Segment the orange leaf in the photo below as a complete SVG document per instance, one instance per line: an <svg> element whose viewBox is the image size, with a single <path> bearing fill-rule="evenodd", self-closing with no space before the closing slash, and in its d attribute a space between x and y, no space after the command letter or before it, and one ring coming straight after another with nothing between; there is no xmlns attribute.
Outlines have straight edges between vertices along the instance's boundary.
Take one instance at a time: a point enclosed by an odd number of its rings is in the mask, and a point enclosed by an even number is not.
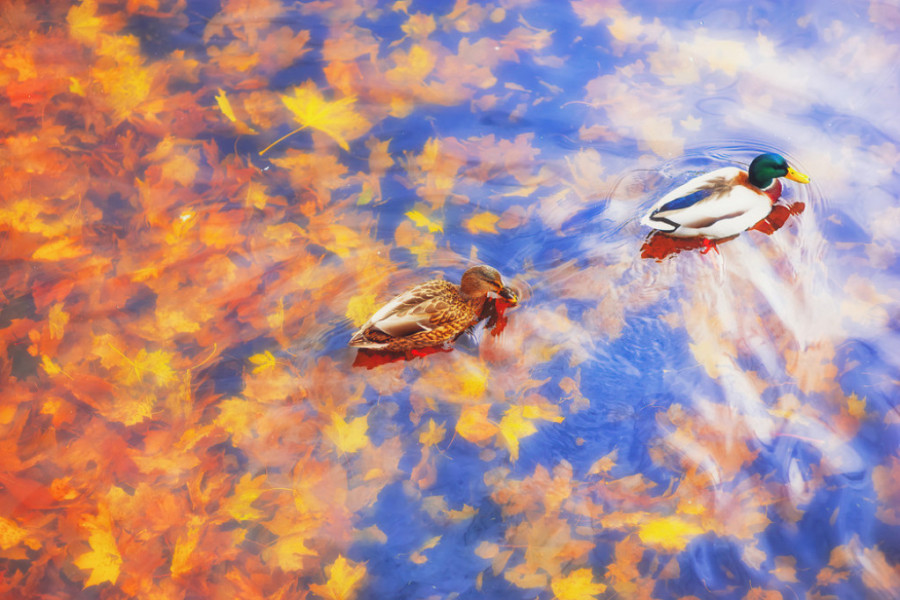
<svg viewBox="0 0 900 600"><path fill-rule="evenodd" d="M466 220L465 225L466 229L473 234L482 233L497 233L496 224L499 220L498 216L490 212L481 212Z"/></svg>
<svg viewBox="0 0 900 600"><path fill-rule="evenodd" d="M494 436L498 432L498 427L488 419L489 404L480 404L482 405L468 406L463 407L461 414L457 422L456 430L462 437L471 442L478 444Z"/></svg>

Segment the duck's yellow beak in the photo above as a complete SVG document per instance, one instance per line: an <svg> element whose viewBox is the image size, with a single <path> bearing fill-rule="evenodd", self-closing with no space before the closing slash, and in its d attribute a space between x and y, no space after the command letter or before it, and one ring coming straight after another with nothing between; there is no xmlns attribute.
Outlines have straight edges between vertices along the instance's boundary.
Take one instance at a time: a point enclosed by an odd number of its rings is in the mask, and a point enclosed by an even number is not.
<svg viewBox="0 0 900 600"><path fill-rule="evenodd" d="M788 167L788 172L785 176L787 179L804 184L809 183L810 178L806 175L797 171L791 167Z"/></svg>
<svg viewBox="0 0 900 600"><path fill-rule="evenodd" d="M507 286L504 286L500 292L500 296L512 305L516 305L518 303L518 299L517 295L514 290Z"/></svg>

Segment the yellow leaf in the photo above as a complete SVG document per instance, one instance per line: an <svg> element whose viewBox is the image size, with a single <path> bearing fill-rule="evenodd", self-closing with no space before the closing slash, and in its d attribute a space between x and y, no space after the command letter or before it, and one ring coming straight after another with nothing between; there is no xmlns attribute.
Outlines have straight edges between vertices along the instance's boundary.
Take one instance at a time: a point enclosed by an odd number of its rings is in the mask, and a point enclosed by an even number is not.
<svg viewBox="0 0 900 600"><path fill-rule="evenodd" d="M28 531L18 526L16 522L0 516L0 549L7 550L18 544L28 536Z"/></svg>
<svg viewBox="0 0 900 600"><path fill-rule="evenodd" d="M353 250L359 248L363 243L362 239L359 232L346 226L338 224L329 224L327 227L323 226L311 230L310 235L312 240L321 245L341 258L348 258L353 252Z"/></svg>
<svg viewBox="0 0 900 600"><path fill-rule="evenodd" d="M854 392L850 397L847 398L848 409L848 413L855 418L864 418L866 415L866 398L859 399Z"/></svg>
<svg viewBox="0 0 900 600"><path fill-rule="evenodd" d="M605 591L607 585L600 583L594 583L593 578L593 571L589 568L585 568L576 570L564 577L554 579L551 583L551 588L557 600L585 600L589 598L594 598Z"/></svg>
<svg viewBox="0 0 900 600"><path fill-rule="evenodd" d="M131 368L127 381L130 383L142 383L145 374L150 373L154 375L156 380L157 385L162 386L166 385L176 379L174 372L171 367L170 363L172 358L172 354L164 351L155 351L151 353L147 353L145 349L141 349L133 361L129 360Z"/></svg>
<svg viewBox="0 0 900 600"><path fill-rule="evenodd" d="M360 294L352 297L348 302L345 316L352 322L355 327L359 327L366 323L368 319L375 311L377 307L375 294Z"/></svg>
<svg viewBox="0 0 900 600"><path fill-rule="evenodd" d="M251 424L262 416L262 412L256 403L240 398L230 398L219 403L219 413L214 422L216 426L222 428L230 434L236 444L240 444L245 437L253 436Z"/></svg>
<svg viewBox="0 0 900 600"><path fill-rule="evenodd" d="M315 584L310 584L309 589L318 596L327 600L353 600L356 596L360 584L367 573L366 565L346 560L342 555L338 555L334 563L328 569L328 580L325 585Z"/></svg>
<svg viewBox="0 0 900 600"><path fill-rule="evenodd" d="M160 331L172 334L181 333L192 333L200 329L200 324L186 316L181 310L172 310L158 309L156 313L156 320Z"/></svg>
<svg viewBox="0 0 900 600"><path fill-rule="evenodd" d="M418 45L413 45L408 53L401 50L394 52L392 56L397 66L386 72L385 77L395 85L407 82L420 84L434 68L437 58L428 50Z"/></svg>
<svg viewBox="0 0 900 600"><path fill-rule="evenodd" d="M428 430L420 433L419 438L420 443L427 447L429 447L438 443L443 440L446 430L445 426L442 423L439 427L433 419L429 419Z"/></svg>
<svg viewBox="0 0 900 600"><path fill-rule="evenodd" d="M221 111L229 120L237 125L239 129L248 133L258 133L253 128L248 126L237 118L234 112L230 102L226 95L225 91L220 88L217 88L218 93L215 97L218 106Z"/></svg>
<svg viewBox="0 0 900 600"><path fill-rule="evenodd" d="M405 215L413 221L418 227L427 227L429 232L443 232L443 225L438 221L434 221L416 209L405 213Z"/></svg>
<svg viewBox="0 0 900 600"><path fill-rule="evenodd" d="M46 355L42 355L42 365L44 369L48 375L56 375L62 372L62 368Z"/></svg>
<svg viewBox="0 0 900 600"><path fill-rule="evenodd" d="M457 388L462 397L467 398L479 398L483 396L487 387L487 380L489 373L487 369L477 363L468 365L463 372L459 374Z"/></svg>
<svg viewBox="0 0 900 600"><path fill-rule="evenodd" d="M532 421L524 417L522 408L517 406L513 406L506 412L499 425L499 430L502 438L510 453L511 460L518 460L519 444L519 439L526 437L538 431Z"/></svg>
<svg viewBox="0 0 900 600"><path fill-rule="evenodd" d="M90 570L91 574L84 584L85 588L105 582L116 583L122 562L113 534L109 529L94 528L89 537L89 544L92 550L79 556L74 562L75 566L83 570Z"/></svg>
<svg viewBox="0 0 900 600"><path fill-rule="evenodd" d="M178 536L173 553L170 571L173 577L178 577L189 572L192 569L191 558L199 541L200 533L200 528L196 525L192 525L186 533Z"/></svg>
<svg viewBox="0 0 900 600"><path fill-rule="evenodd" d="M282 102L294 115L296 121L301 125L300 129L308 127L321 131L334 139L343 150L349 151L347 139L352 139L366 132L371 126L367 119L353 110L356 100L355 96L349 96L333 101L326 100L313 81L308 81L304 85L294 88L294 96L281 96Z"/></svg>
<svg viewBox="0 0 900 600"><path fill-rule="evenodd" d="M370 443L366 433L368 428L367 419L367 415L355 419L348 423L335 412L332 416L332 425L325 428L324 433L342 452L351 453L357 452Z"/></svg>
<svg viewBox="0 0 900 600"><path fill-rule="evenodd" d="M698 525L681 519L675 516L670 516L652 519L643 523L638 531L638 535L643 543L658 546L667 551L681 551L693 537L703 533L703 529Z"/></svg>
<svg viewBox="0 0 900 600"><path fill-rule="evenodd" d="M266 549L265 553L266 561L275 564L284 571L294 571L302 569L304 565L303 556L315 556L316 552L306 547L304 537L298 534L294 534L280 537L274 545Z"/></svg>
<svg viewBox="0 0 900 600"><path fill-rule="evenodd" d="M131 35L101 35L98 54L109 60L97 60L91 71L92 78L99 83L107 104L113 109L113 119L116 124L125 119L147 99L150 94L155 74L154 68L145 68L142 64L144 60L141 54L138 37Z"/></svg>
<svg viewBox="0 0 900 600"><path fill-rule="evenodd" d="M69 25L70 34L73 39L88 44L95 43L97 36L104 25L104 20L96 16L96 12L98 7L96 0L84 0L80 5L74 6L68 11L66 19Z"/></svg>
<svg viewBox="0 0 900 600"><path fill-rule="evenodd" d="M564 419L558 412L559 408L554 405L541 406L537 405L522 405L521 410L522 416L529 419L540 419L558 423L562 422Z"/></svg>
<svg viewBox="0 0 900 600"><path fill-rule="evenodd" d="M78 245L76 241L70 238L60 238L53 241L43 244L33 253L32 258L37 261L56 261L79 257L89 252L88 250Z"/></svg>
<svg viewBox="0 0 900 600"><path fill-rule="evenodd" d="M218 93L215 97L218 106L222 113L232 122L237 122L238 120L234 113L233 109L226 95L225 91L220 88L217 88Z"/></svg>
<svg viewBox="0 0 900 600"><path fill-rule="evenodd" d="M264 351L266 352L253 355L248 360L255 365L252 371L254 374L267 371L275 367L278 361L270 351Z"/></svg>
<svg viewBox="0 0 900 600"><path fill-rule="evenodd" d="M253 520L262 517L263 513L252 505L266 489L260 488L267 478L265 473L259 475L254 479L249 472L244 474L236 485L234 491L223 503L222 508L233 518L239 521Z"/></svg>
<svg viewBox="0 0 900 600"><path fill-rule="evenodd" d="M484 212L473 215L465 223L465 227L470 233L475 234L483 232L488 233L497 233L496 224L499 220L499 217L490 212Z"/></svg>
<svg viewBox="0 0 900 600"><path fill-rule="evenodd" d="M457 422L456 429L460 436L469 441L477 444L491 438L497 433L498 427L488 419L489 404L471 406L464 406Z"/></svg>
<svg viewBox="0 0 900 600"><path fill-rule="evenodd" d="M69 91L77 95L84 97L86 93L82 84L80 80L74 77L69 77L70 84Z"/></svg>

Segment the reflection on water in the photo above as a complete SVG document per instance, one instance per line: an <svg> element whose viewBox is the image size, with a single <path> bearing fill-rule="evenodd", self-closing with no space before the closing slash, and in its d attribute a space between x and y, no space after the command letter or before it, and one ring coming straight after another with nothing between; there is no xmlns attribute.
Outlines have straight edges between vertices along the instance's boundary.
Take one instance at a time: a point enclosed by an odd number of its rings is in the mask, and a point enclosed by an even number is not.
<svg viewBox="0 0 900 600"><path fill-rule="evenodd" d="M890 3L695 3L510 0L491 2L201 0L135 0L124 3L9 0L0 14L0 107L3 147L0 217L0 558L3 594L17 597L292 598L892 598L900 587L898 353L898 79L900 12ZM348 338L388 297L437 275L456 282L468 265L490 263L520 293L504 327L476 328L449 351L357 369ZM718 245L718 253L656 245L638 219L659 197L697 174L769 151L779 152L813 180L807 187L788 182L767 226Z"/></svg>

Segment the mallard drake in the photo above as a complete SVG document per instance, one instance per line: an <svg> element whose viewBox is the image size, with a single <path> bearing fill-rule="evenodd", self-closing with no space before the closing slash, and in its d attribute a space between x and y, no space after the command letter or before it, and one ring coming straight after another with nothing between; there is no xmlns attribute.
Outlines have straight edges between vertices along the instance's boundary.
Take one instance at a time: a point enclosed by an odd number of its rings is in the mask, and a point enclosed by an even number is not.
<svg viewBox="0 0 900 600"><path fill-rule="evenodd" d="M482 318L484 306L489 294L495 294L514 306L518 302L515 292L503 284L501 276L497 270L484 264L465 270L459 286L444 280L432 280L418 285L395 297L377 311L351 338L349 345L361 348L392 352L408 352L413 349L436 346L455 339Z"/></svg>
<svg viewBox="0 0 900 600"><path fill-rule="evenodd" d="M670 192L654 204L641 223L670 236L689 238L695 237L707 240L718 240L735 236L752 227L767 217L781 194L782 188L779 176L801 183L809 183L809 177L791 168L782 156L772 153L766 153L758 156L752 161L747 172L734 167L721 168L694 178Z"/></svg>

